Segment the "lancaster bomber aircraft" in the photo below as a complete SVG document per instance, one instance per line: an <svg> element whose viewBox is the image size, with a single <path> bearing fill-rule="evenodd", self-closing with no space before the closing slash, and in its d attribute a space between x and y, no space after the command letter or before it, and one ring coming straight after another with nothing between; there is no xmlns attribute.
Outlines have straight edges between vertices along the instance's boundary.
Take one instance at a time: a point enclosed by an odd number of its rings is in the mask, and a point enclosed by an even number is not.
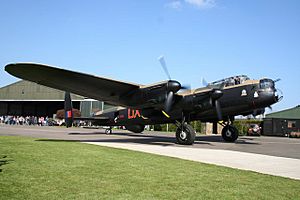
<svg viewBox="0 0 300 200"><path fill-rule="evenodd" d="M60 90L66 91L65 101L66 121L67 128L72 125L73 117L70 94L70 92L101 101L117 106L114 110L105 111L87 119L94 121L99 125L108 126L125 126L127 130L137 133L141 133L146 125L173 123L177 125L176 136L177 144L189 145L194 143L196 132L188 123L192 121L199 120L203 122L213 122L215 126L219 122L223 127L222 132L222 136L225 141L234 142L238 137L238 131L232 124L233 120L236 115L262 114L266 108L279 101L283 97L278 95L275 86L276 80L265 78L258 80L251 80L245 75L236 76L209 83L204 87L192 90L183 86L177 81L170 78L164 59L161 56L160 61L169 78L169 80L149 85L142 85L120 81L67 70L40 64L28 63L7 64L4 69L13 76Z"/></svg>

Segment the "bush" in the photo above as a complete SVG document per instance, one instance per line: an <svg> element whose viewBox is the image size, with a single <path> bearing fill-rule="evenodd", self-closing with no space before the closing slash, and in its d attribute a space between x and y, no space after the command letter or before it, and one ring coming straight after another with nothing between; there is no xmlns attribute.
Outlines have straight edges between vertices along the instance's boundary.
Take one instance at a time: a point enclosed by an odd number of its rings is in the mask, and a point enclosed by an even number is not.
<svg viewBox="0 0 300 200"><path fill-rule="evenodd" d="M246 135L248 131L250 124L258 124L260 127L260 125L262 121L253 119L249 120L235 120L233 124L238 130L239 131L239 135Z"/></svg>
<svg viewBox="0 0 300 200"><path fill-rule="evenodd" d="M156 124L155 126L154 124L154 131L162 131L162 126L160 124Z"/></svg>
<svg viewBox="0 0 300 200"><path fill-rule="evenodd" d="M160 125L154 125L154 131L162 131L167 132L165 131L171 132L175 132L177 128L178 127L174 124L162 124ZM202 127L202 125L200 121L194 121L190 123L195 130L196 132L201 133Z"/></svg>
<svg viewBox="0 0 300 200"><path fill-rule="evenodd" d="M202 129L202 125L201 121L195 121L191 122L191 124L197 133L201 133Z"/></svg>

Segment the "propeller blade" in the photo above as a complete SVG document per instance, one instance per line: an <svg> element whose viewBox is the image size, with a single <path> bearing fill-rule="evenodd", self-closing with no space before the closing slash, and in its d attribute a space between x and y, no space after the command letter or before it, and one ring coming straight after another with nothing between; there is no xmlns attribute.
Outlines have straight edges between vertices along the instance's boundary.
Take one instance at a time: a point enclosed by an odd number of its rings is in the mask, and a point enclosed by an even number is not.
<svg viewBox="0 0 300 200"><path fill-rule="evenodd" d="M263 109L255 109L252 114L255 119L257 117L255 116L262 115L265 113L265 108L261 108Z"/></svg>
<svg viewBox="0 0 300 200"><path fill-rule="evenodd" d="M186 85L182 85L180 89L183 90L191 90L191 85L185 84Z"/></svg>
<svg viewBox="0 0 300 200"><path fill-rule="evenodd" d="M267 107L271 110L269 111L271 111L274 109L270 106Z"/></svg>
<svg viewBox="0 0 300 200"><path fill-rule="evenodd" d="M220 121L224 118L222 118L222 113L220 104L221 103L217 100L223 96L223 91L218 89L214 89L212 93L210 95L210 99L212 103L213 107L214 105L216 110L218 120Z"/></svg>
<svg viewBox="0 0 300 200"><path fill-rule="evenodd" d="M277 81L281 81L281 80L279 77L278 79L274 80L274 83L279 82Z"/></svg>
<svg viewBox="0 0 300 200"><path fill-rule="evenodd" d="M218 100L215 100L215 106L217 114L218 119L220 122L223 118L222 117L222 113L220 104Z"/></svg>
<svg viewBox="0 0 300 200"><path fill-rule="evenodd" d="M163 68L163 69L169 80L171 80L171 77L167 68L165 60L163 55L158 58L158 59L160 63Z"/></svg>
<svg viewBox="0 0 300 200"><path fill-rule="evenodd" d="M281 101L283 98L283 94L282 90L281 90L277 88L276 87L277 95L277 102Z"/></svg>
<svg viewBox="0 0 300 200"><path fill-rule="evenodd" d="M175 92L171 91L167 94L167 97L165 103L165 108L164 108L166 113L168 113L171 109L173 102L174 93Z"/></svg>
<svg viewBox="0 0 300 200"><path fill-rule="evenodd" d="M202 85L204 86L208 86L208 82L203 78L202 79Z"/></svg>

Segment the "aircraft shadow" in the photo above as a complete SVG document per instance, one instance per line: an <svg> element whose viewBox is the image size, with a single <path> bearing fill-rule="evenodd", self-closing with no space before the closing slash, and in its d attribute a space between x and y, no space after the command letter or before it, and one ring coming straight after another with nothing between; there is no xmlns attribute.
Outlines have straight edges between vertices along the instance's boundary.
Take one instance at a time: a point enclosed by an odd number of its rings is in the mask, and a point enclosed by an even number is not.
<svg viewBox="0 0 300 200"><path fill-rule="evenodd" d="M222 137L223 136L217 135L210 135L206 136L205 135L201 136L197 136L196 138L196 141L205 142L222 143L230 143L225 141L224 141ZM236 143L234 144L246 144L253 145L257 145L260 144L256 142L251 138L245 138L241 136L232 144Z"/></svg>
<svg viewBox="0 0 300 200"><path fill-rule="evenodd" d="M139 134L119 132L117 133L113 133L107 136L115 135L116 136L126 136L126 138L108 138L92 139L88 138L80 139L75 138L61 139L39 139L35 141L40 141L63 142L100 142L123 143L147 144L163 146L185 146L183 145L176 144L176 138L172 135L165 135L167 136L157 135ZM217 135L209 136L197 136L194 145L207 145L212 147L217 145L213 143L229 143L224 141L221 136ZM104 132L98 131L96 132L87 133L85 132L76 132L68 133L68 135L84 135L82 136L89 135L106 135ZM256 145L257 143L251 141L247 139L238 139L235 143L240 144Z"/></svg>
<svg viewBox="0 0 300 200"><path fill-rule="evenodd" d="M92 133L84 132L71 132L67 134L70 135L99 135L103 134L103 135L106 133L100 132L90 132Z"/></svg>

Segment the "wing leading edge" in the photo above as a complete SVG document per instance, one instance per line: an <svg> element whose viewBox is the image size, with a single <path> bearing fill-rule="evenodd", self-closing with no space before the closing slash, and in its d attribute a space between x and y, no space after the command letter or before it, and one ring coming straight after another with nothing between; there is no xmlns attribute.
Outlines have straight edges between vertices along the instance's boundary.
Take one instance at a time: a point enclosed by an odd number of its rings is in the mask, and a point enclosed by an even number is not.
<svg viewBox="0 0 300 200"><path fill-rule="evenodd" d="M22 79L28 80L46 86L61 90L66 91L80 95L109 103L113 105L117 105L126 106L123 101L120 97L134 90L140 89L141 85L129 83L91 75L58 68L40 64L30 63L17 63L15 64L9 64L5 66L5 70L12 75Z"/></svg>

